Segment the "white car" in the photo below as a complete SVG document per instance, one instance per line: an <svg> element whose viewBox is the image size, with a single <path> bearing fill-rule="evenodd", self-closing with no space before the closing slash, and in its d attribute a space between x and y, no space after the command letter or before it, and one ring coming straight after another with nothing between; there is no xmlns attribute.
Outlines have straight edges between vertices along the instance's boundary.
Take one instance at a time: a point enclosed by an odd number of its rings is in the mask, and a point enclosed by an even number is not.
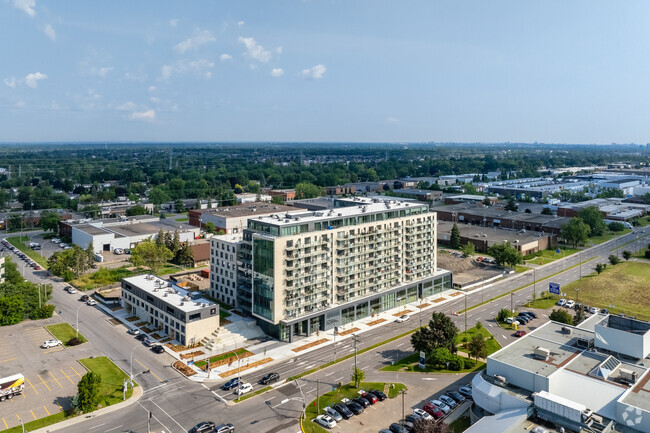
<svg viewBox="0 0 650 433"><path fill-rule="evenodd" d="M405 314L397 318L396 321L397 323L401 323L406 321L408 320L410 316Z"/></svg>
<svg viewBox="0 0 650 433"><path fill-rule="evenodd" d="M57 238L53 238L51 241L52 243L57 244L61 243L61 240Z"/></svg>
<svg viewBox="0 0 650 433"><path fill-rule="evenodd" d="M46 349L59 346L60 345L62 345L62 342L58 340L48 340L44 342L41 347Z"/></svg>
<svg viewBox="0 0 650 433"><path fill-rule="evenodd" d="M600 310L596 307L590 307L589 312L589 313L593 314L597 314Z"/></svg>
<svg viewBox="0 0 650 433"><path fill-rule="evenodd" d="M74 287L70 286L69 286L65 289L69 292L68 293L72 294L76 294L77 292L77 291Z"/></svg>
<svg viewBox="0 0 650 433"><path fill-rule="evenodd" d="M506 319L506 323L514 325L520 325L520 322L518 321L513 317L509 317Z"/></svg>
<svg viewBox="0 0 650 433"><path fill-rule="evenodd" d="M570 309L574 308L575 304L575 301L571 300L568 300L564 306L569 309Z"/></svg>
<svg viewBox="0 0 650 433"><path fill-rule="evenodd" d="M559 300L556 305L560 306L561 307L565 306L567 301L565 301L567 300L563 298Z"/></svg>
<svg viewBox="0 0 650 433"><path fill-rule="evenodd" d="M315 420L316 423L326 428L330 428L330 429L335 427L337 423L336 422L333 418L328 415L323 414L316 417Z"/></svg>
<svg viewBox="0 0 650 433"><path fill-rule="evenodd" d="M86 302L87 305L92 306L96 305L97 303L98 302L93 299L88 299Z"/></svg>
<svg viewBox="0 0 650 433"><path fill-rule="evenodd" d="M340 413L334 409L330 407L326 407L324 410L325 414L329 415L332 418L337 422L341 421L343 419Z"/></svg>
<svg viewBox="0 0 650 433"><path fill-rule="evenodd" d="M253 388L251 384L249 383L242 383L240 387L235 389L234 393L238 395L242 395L251 391L252 391Z"/></svg>
<svg viewBox="0 0 650 433"><path fill-rule="evenodd" d="M451 410L451 408L440 400L431 400L430 403L437 407L443 412L446 414L450 412Z"/></svg>
<svg viewBox="0 0 650 433"><path fill-rule="evenodd" d="M417 408L413 410L413 415L419 418L420 419L429 420L434 418L428 413L422 409L418 408Z"/></svg>

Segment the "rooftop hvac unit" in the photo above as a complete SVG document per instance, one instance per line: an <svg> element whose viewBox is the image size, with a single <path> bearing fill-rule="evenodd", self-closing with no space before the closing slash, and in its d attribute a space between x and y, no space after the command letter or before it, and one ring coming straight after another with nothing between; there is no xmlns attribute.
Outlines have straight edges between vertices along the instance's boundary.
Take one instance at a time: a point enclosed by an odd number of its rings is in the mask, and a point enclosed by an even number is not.
<svg viewBox="0 0 650 433"><path fill-rule="evenodd" d="M562 327L562 333L567 334L572 334L572 329L568 327Z"/></svg>
<svg viewBox="0 0 650 433"><path fill-rule="evenodd" d="M536 346L534 349L533 353L534 357L542 360L546 361L550 355L550 350L546 348L540 346Z"/></svg>
<svg viewBox="0 0 650 433"><path fill-rule="evenodd" d="M634 371L622 368L620 368L619 371L619 379L622 381L627 382L632 384L637 382L638 377L638 373Z"/></svg>
<svg viewBox="0 0 650 433"><path fill-rule="evenodd" d="M496 383L501 385L504 386L507 384L507 380L506 377L499 375L494 375L494 380Z"/></svg>

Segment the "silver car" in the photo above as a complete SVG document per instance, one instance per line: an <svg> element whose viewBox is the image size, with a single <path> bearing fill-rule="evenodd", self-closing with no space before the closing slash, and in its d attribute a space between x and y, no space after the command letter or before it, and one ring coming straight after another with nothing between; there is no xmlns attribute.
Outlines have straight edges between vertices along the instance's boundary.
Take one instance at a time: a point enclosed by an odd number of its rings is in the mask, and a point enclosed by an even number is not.
<svg viewBox="0 0 650 433"><path fill-rule="evenodd" d="M340 413L334 409L330 407L326 407L324 411L325 411L325 413L331 417L337 422L339 422L343 419Z"/></svg>

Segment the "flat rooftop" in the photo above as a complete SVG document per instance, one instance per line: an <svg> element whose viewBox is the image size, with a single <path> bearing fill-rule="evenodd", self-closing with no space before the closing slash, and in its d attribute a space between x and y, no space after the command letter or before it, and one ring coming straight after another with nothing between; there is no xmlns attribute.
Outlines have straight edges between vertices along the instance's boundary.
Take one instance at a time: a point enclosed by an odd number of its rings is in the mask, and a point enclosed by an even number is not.
<svg viewBox="0 0 650 433"><path fill-rule="evenodd" d="M75 224L73 227L93 236L108 234L113 234L117 237L145 236L157 234L161 229L166 232L173 232L177 230L180 232L193 231L197 231L196 227L191 226L185 222L180 222L169 219L159 219L157 220L149 220L145 222L139 222L135 220L122 221L121 223L113 223L106 225L101 221L79 224Z"/></svg>
<svg viewBox="0 0 650 433"><path fill-rule="evenodd" d="M473 215L481 217L488 217L494 219L505 219L523 221L544 225L548 225L560 221L562 225L568 222L570 218L558 217L556 216L531 213L506 211L503 207L495 206L485 206L481 204L467 203L459 203L461 204L448 205L431 207L430 211Z"/></svg>
<svg viewBox="0 0 650 433"><path fill-rule="evenodd" d="M169 281L153 275L144 274L132 277L124 278L123 281L144 291L161 300L165 303L177 309L187 313L200 310L213 306L218 305L202 297L198 297L192 298L193 292L185 289Z"/></svg>
<svg viewBox="0 0 650 433"><path fill-rule="evenodd" d="M267 214L295 211L295 207L277 204L262 202L255 202L232 206L204 209L196 209L191 211L194 213L207 214L227 218L237 218Z"/></svg>
<svg viewBox="0 0 650 433"><path fill-rule="evenodd" d="M210 239L213 240L226 242L231 243L237 243L241 241L242 241L243 235L242 233L235 233L237 234L232 234L216 235L211 237Z"/></svg>
<svg viewBox="0 0 650 433"><path fill-rule="evenodd" d="M459 224L458 227L463 237L487 240L489 244L494 243L498 243L506 241L513 243L518 240L517 245L530 243L539 241L539 232L529 232L521 233L511 230L506 230L495 227L488 227L472 226L464 224ZM449 221L438 221L438 237L445 235L450 236L453 227L453 223Z"/></svg>

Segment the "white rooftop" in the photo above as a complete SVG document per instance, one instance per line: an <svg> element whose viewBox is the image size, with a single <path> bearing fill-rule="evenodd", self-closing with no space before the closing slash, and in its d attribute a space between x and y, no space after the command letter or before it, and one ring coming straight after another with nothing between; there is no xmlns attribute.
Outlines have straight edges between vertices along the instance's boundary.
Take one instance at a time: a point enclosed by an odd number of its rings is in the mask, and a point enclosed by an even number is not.
<svg viewBox="0 0 650 433"><path fill-rule="evenodd" d="M192 292L178 286L172 282L153 275L145 274L132 277L124 278L124 281L149 293L153 296L172 306L181 311L188 313L206 308L212 306L216 306L216 304L202 297L192 298Z"/></svg>
<svg viewBox="0 0 650 433"><path fill-rule="evenodd" d="M237 243L242 241L243 235L240 233L237 233L233 234L215 235L210 238L211 239L224 242L233 243Z"/></svg>

